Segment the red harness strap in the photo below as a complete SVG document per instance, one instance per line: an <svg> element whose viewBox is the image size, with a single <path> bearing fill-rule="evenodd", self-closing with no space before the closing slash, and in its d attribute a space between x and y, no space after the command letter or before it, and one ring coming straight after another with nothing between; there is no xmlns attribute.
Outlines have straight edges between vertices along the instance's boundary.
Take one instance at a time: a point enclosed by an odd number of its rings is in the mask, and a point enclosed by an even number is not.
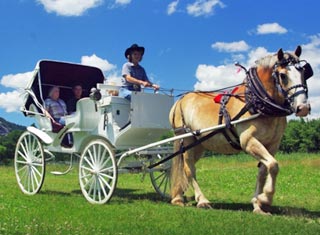
<svg viewBox="0 0 320 235"><path fill-rule="evenodd" d="M231 95L235 93L239 88L240 87L235 87L231 92L231 93L226 92L222 93L219 94L215 96L213 100L214 100L215 103L221 103L221 100L223 96L227 94L231 94Z"/></svg>

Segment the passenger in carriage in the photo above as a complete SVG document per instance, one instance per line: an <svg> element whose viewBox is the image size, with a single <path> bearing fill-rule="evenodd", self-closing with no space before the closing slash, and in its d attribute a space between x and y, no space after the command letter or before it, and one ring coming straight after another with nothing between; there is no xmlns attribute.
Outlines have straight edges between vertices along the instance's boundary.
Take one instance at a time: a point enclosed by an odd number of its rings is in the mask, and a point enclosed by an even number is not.
<svg viewBox="0 0 320 235"><path fill-rule="evenodd" d="M67 102L67 110L68 114L71 114L75 112L76 110L76 105L77 101L81 99L82 97L83 89L81 84L77 84L72 87L73 97L69 100Z"/></svg>
<svg viewBox="0 0 320 235"><path fill-rule="evenodd" d="M131 100L131 91L141 91L141 86L147 87L151 87L157 90L159 89L159 85L151 83L148 78L144 69L139 63L142 59L144 54L145 48L143 47L138 46L137 44L133 44L131 47L127 48L125 52L125 56L128 60L129 61L125 63L122 68L122 76L124 79L123 84L123 88L120 89L120 91L119 96L124 97L130 100Z"/></svg>
<svg viewBox="0 0 320 235"><path fill-rule="evenodd" d="M67 115L67 111L65 102L61 99L59 98L60 94L60 88L57 86L53 86L50 90L48 96L48 97L45 101L45 108L46 110L54 121L62 125L65 125L65 115Z"/></svg>
<svg viewBox="0 0 320 235"><path fill-rule="evenodd" d="M67 110L65 102L61 99L59 98L60 94L60 88L57 86L53 86L50 90L48 96L48 97L45 101L45 108L47 112L46 115L51 119L52 123L52 130L53 132L57 132L61 130L65 124L65 115L67 115ZM62 140L61 145L67 148L73 147L72 146L72 135L69 133L67 133Z"/></svg>

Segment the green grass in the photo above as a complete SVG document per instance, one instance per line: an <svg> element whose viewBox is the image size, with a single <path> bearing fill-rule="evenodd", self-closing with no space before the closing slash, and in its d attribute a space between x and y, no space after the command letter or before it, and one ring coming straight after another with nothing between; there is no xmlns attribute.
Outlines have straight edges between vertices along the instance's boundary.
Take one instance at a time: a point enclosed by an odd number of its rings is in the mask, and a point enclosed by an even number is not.
<svg viewBox="0 0 320 235"><path fill-rule="evenodd" d="M199 183L204 193L214 204L214 209L210 210L198 209L194 207L194 201L190 201L187 207L182 208L171 205L167 202L161 200L152 188L148 175L142 183L140 174L132 174L119 175L118 185L113 197L110 202L104 205L92 205L87 202L80 192L76 168L70 174L63 176L50 175L49 170L61 170L68 166L49 165L42 190L37 195L27 196L21 193L16 183L13 166L0 167L0 176L2 180L0 187L0 234L171 234L306 234L320 234L320 155L294 154L292 155L279 155L280 172L278 176L276 192L272 209L274 216L264 216L253 214L250 202L253 195L257 171L255 160L245 155L222 157L202 158L197 166Z"/></svg>

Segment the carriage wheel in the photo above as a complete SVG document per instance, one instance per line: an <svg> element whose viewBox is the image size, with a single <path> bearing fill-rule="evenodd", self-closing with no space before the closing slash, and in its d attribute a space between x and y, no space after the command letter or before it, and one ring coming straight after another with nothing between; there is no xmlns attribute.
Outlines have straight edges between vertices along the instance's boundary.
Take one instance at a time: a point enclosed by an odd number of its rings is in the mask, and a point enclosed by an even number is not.
<svg viewBox="0 0 320 235"><path fill-rule="evenodd" d="M115 159L114 154L109 145L109 144L102 140L94 140L89 143L84 150L81 156L79 166L79 179L80 185L82 192L85 197L90 203L97 204L103 204L110 200L113 194L117 181L117 165Z"/></svg>
<svg viewBox="0 0 320 235"><path fill-rule="evenodd" d="M43 148L39 139L33 134L29 132L24 132L20 137L17 142L15 153L14 163L15 167L15 173L18 184L23 193L30 195L33 195L40 191L44 180L45 174L45 164L44 153Z"/></svg>
<svg viewBox="0 0 320 235"><path fill-rule="evenodd" d="M169 200L170 196L171 183L170 179L171 161L169 161L164 163L157 166L151 170L150 175L151 182L156 192L162 197ZM161 160L162 156L158 154L155 159L156 160Z"/></svg>

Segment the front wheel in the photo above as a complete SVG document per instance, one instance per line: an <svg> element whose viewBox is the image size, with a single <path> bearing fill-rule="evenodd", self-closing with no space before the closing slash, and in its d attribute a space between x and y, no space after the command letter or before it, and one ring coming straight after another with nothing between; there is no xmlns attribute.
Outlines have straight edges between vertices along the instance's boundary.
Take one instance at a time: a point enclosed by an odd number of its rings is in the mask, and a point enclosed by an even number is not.
<svg viewBox="0 0 320 235"><path fill-rule="evenodd" d="M89 143L85 148L81 156L79 166L79 179L80 185L82 192L85 197L90 203L97 204L103 204L109 201L111 198L115 189L117 181L117 165L115 159L114 154L110 146L106 141L100 140L94 140Z"/></svg>
<svg viewBox="0 0 320 235"><path fill-rule="evenodd" d="M31 133L27 131L22 134L18 140L16 145L14 161L15 171L16 178L19 186L23 193L30 195L33 195L39 192L41 188L44 181L45 173L45 164L44 153L42 145L38 137Z"/></svg>

